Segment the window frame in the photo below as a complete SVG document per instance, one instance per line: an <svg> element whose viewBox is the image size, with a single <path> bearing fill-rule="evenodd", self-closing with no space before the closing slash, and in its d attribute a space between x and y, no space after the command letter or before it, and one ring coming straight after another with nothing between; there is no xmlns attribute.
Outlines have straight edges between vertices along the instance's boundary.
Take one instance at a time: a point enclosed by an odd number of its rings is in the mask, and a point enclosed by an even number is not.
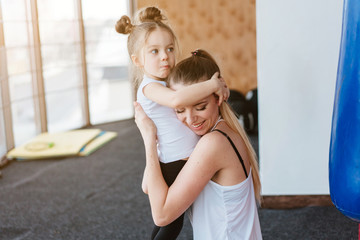
<svg viewBox="0 0 360 240"><path fill-rule="evenodd" d="M25 7L26 15L25 23L27 28L28 40L27 46L30 59L30 71L28 72L31 76L32 94L34 105L34 120L37 134L43 133L48 131L48 122L46 96L46 92L44 82L42 53L41 49L42 45L40 37L39 21L38 4L38 0L21 0ZM3 116L4 127L5 133L4 133L7 152L15 147L15 139L13 127L12 104L10 93L9 78L8 65L6 55L7 48L5 43L4 22L2 14L2 3L0 0L0 58L1 62L0 71L0 78L1 102L0 110ZM82 0L72 0L75 7L75 21L77 25L79 37L80 54L81 88L81 101L83 121L83 127L91 126L91 119L89 101L89 89L86 54L86 46L85 29L83 15ZM135 5L134 1L126 0L128 14L132 17ZM4 157L0 152L0 159Z"/></svg>

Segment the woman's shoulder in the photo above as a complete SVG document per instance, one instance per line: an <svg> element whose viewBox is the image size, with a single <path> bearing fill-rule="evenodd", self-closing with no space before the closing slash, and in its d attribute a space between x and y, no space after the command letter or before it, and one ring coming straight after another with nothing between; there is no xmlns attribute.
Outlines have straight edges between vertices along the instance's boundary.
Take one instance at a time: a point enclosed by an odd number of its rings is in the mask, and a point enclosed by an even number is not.
<svg viewBox="0 0 360 240"><path fill-rule="evenodd" d="M208 133L201 137L192 154L194 160L203 163L200 165L205 168L212 169L214 174L228 165L228 162L223 159L228 159L228 155L231 151L231 146L226 138L219 132L214 131Z"/></svg>
<svg viewBox="0 0 360 240"><path fill-rule="evenodd" d="M228 150L232 149L232 144L228 143L231 142L237 147L235 148L242 148L243 141L241 141L241 136L237 133L233 131L230 127L226 127L218 130L221 130L219 131L215 130L206 134L200 139L199 143L204 146L213 149L215 152L220 150L223 154Z"/></svg>
<svg viewBox="0 0 360 240"><path fill-rule="evenodd" d="M224 135L217 131L213 131L211 132L210 132L201 137L197 145L208 149L208 151L215 152L216 152L220 149L224 149L225 146L227 146L227 141Z"/></svg>
<svg viewBox="0 0 360 240"><path fill-rule="evenodd" d="M202 136L202 139L204 139L204 141L208 141L212 140L213 141L218 141L222 139L220 138L224 138L220 136L223 136L219 131L214 130L210 132L209 132Z"/></svg>

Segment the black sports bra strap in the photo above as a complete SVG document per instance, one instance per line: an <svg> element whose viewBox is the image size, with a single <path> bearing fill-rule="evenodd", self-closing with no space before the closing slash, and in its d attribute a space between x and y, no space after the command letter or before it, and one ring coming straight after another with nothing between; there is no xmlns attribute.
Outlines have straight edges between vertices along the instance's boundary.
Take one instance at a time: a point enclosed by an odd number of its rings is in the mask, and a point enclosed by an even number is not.
<svg viewBox="0 0 360 240"><path fill-rule="evenodd" d="M229 136L224 132L218 129L214 129L213 131L217 131L223 134L228 140L232 146L239 159L245 173L246 179L248 176L245 166L244 162L241 156L233 142Z"/></svg>

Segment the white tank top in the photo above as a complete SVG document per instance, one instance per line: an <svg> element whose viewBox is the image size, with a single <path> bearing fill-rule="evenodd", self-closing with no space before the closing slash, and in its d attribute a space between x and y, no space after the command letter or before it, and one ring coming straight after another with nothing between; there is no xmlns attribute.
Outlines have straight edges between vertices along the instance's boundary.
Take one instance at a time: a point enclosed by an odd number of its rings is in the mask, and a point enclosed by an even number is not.
<svg viewBox="0 0 360 240"><path fill-rule="evenodd" d="M194 240L220 240L218 239L225 240L257 240L262 239L260 224L258 216L257 205L255 199L253 183L250 170L248 178L241 183L231 186L222 186L210 180L188 211L190 220L192 224Z"/></svg>
<svg viewBox="0 0 360 240"><path fill-rule="evenodd" d="M159 83L166 86L166 82L152 79L146 76L144 76L143 80L138 89L137 94L137 102L139 102L147 115L153 120L157 128L158 142L158 153L161 162L166 163L188 158L194 149L199 139L199 137L181 122L178 120L174 109L155 103L143 95L143 88L148 84L154 82Z"/></svg>

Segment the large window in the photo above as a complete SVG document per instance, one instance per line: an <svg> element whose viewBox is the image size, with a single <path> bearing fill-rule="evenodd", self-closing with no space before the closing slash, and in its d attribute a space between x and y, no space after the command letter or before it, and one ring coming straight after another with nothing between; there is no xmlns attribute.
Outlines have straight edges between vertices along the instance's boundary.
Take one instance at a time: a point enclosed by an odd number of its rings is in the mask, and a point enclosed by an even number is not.
<svg viewBox="0 0 360 240"><path fill-rule="evenodd" d="M28 1L20 0L1 0L3 23L3 32L4 42L5 60L7 69L3 73L3 81L7 81L8 89L3 89L9 92L10 107L12 116L8 120L12 119L12 131L15 144L19 144L34 136L39 128L38 123L35 119L35 114L34 97L32 85L33 71L34 71L31 60L32 56L32 50L34 45L31 36L32 31L30 6Z"/></svg>
<svg viewBox="0 0 360 240"><path fill-rule="evenodd" d="M21 144L44 131L55 132L78 128L92 124L97 124L129 118L133 117L132 104L132 93L128 75L129 58L126 49L126 36L122 36L116 33L114 29L115 22L124 14L130 14L127 0L11 0L0 0L0 157L13 147Z"/></svg>
<svg viewBox="0 0 360 240"><path fill-rule="evenodd" d="M49 132L61 131L74 128L78 128L86 124L85 116L82 110L84 108L83 93L84 89L82 71L80 37L77 5L77 1L71 0L37 0L38 4L38 15L40 39L41 43L42 66L46 100L46 108Z"/></svg>
<svg viewBox="0 0 360 240"><path fill-rule="evenodd" d="M83 0L83 14L85 30L86 48L86 57L88 76L90 111L90 119L93 124L100 123L109 120L115 120L121 118L129 118L133 116L132 105L131 87L128 76L128 69L129 59L127 49L127 36L118 34L114 29L115 23L121 16L127 14L126 1L121 1L105 0L101 1L95 0Z"/></svg>

